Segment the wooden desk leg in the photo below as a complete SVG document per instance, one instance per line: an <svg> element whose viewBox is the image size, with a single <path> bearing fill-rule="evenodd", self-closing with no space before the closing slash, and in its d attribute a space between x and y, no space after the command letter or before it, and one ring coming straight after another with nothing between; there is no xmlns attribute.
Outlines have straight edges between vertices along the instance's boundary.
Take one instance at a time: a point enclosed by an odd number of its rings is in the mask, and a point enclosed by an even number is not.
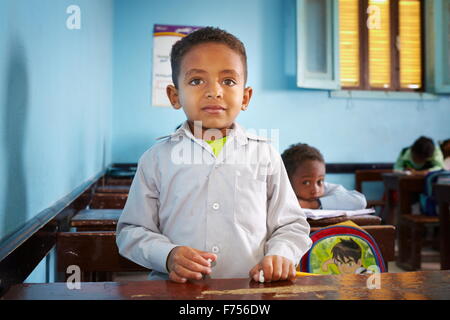
<svg viewBox="0 0 450 320"><path fill-rule="evenodd" d="M398 228L397 239L398 247L398 251L396 260L397 264L400 268L404 268L405 265L409 259L409 254L411 251L411 239L410 228L409 224L405 221L400 221Z"/></svg>
<svg viewBox="0 0 450 320"><path fill-rule="evenodd" d="M411 225L412 233L411 242L410 263L413 271L414 270L420 270L421 266L421 255L422 243L423 233L424 229L423 224L417 223L412 223Z"/></svg>
<svg viewBox="0 0 450 320"><path fill-rule="evenodd" d="M390 189L389 188L386 192L387 199L385 209L381 212L383 213L382 218L384 222L388 224L393 225L393 220L395 208L394 203L394 191Z"/></svg>
<svg viewBox="0 0 450 320"><path fill-rule="evenodd" d="M441 270L446 270L450 269L450 222L449 203L441 203L439 206L440 234L440 250Z"/></svg>

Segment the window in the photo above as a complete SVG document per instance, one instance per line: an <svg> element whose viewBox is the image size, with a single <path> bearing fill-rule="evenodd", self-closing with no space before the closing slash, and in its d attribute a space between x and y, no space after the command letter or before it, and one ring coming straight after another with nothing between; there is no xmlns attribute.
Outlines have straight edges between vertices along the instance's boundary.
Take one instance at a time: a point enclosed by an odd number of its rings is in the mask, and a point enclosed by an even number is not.
<svg viewBox="0 0 450 320"><path fill-rule="evenodd" d="M340 71L342 88L372 90L422 90L422 84L422 0L339 0Z"/></svg>
<svg viewBox="0 0 450 320"><path fill-rule="evenodd" d="M450 0L297 0L297 87L334 90L392 91L414 91L438 93L450 93Z"/></svg>

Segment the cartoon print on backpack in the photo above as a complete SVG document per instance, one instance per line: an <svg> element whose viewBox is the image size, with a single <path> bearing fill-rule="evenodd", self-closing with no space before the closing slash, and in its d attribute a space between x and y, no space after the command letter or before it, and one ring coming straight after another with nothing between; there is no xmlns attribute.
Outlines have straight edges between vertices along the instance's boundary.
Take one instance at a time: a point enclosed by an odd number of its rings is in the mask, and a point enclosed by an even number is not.
<svg viewBox="0 0 450 320"><path fill-rule="evenodd" d="M340 238L338 243L331 249L332 257L324 262L323 261L322 267L322 271L327 272L330 264L334 264L338 269L340 274L360 274L371 273L373 272L363 267L362 260L363 259L361 247L351 238L348 240Z"/></svg>
<svg viewBox="0 0 450 320"><path fill-rule="evenodd" d="M313 242L312 246L308 252L301 258L299 267L300 271L309 273L329 275L330 274L366 274L386 272L385 264L379 248L373 237L359 226L351 221L347 221L342 223L322 228L312 233L310 236Z"/></svg>

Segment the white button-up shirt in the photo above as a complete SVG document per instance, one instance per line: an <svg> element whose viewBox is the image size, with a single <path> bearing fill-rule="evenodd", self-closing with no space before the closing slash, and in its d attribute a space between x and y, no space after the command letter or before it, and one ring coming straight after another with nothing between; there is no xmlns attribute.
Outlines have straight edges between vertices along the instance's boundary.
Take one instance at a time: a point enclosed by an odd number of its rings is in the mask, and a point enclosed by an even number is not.
<svg viewBox="0 0 450 320"><path fill-rule="evenodd" d="M218 257L211 274L211 278L247 278L251 268L262 260L265 255L277 255L289 258L295 265L311 246L309 235L310 227L293 191L280 156L267 140L251 134L235 123L220 154L216 157L207 142L194 138L186 121L177 131L161 140L144 153L139 160L136 174L130 189L127 201L117 226L117 243L120 254L136 263L153 270L150 279L168 279L166 261L169 253L175 246L187 246L200 250L215 253Z"/></svg>
<svg viewBox="0 0 450 320"><path fill-rule="evenodd" d="M358 210L366 208L367 202L365 196L361 193L355 190L347 190L342 186L338 184L328 183L324 182L324 195L320 198L322 209L339 210Z"/></svg>

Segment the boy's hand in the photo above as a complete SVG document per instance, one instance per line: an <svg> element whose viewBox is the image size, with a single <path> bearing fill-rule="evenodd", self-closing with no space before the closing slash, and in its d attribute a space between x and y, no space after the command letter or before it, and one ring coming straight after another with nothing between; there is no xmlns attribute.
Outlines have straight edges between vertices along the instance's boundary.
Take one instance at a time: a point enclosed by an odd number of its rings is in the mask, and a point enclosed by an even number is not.
<svg viewBox="0 0 450 320"><path fill-rule="evenodd" d="M292 261L284 257L275 255L265 256L260 263L259 263L252 268L249 273L250 276L254 281L259 282L259 276L260 270L263 270L264 276L264 281L267 282L285 280L294 280L296 277L296 273L295 266Z"/></svg>
<svg viewBox="0 0 450 320"><path fill-rule="evenodd" d="M318 209L320 206L320 204L318 200L304 200L300 199L298 200L301 207L307 209Z"/></svg>
<svg viewBox="0 0 450 320"><path fill-rule="evenodd" d="M207 259L214 261L218 258L215 254L209 253L185 246L178 246L171 250L167 259L167 265L169 272L169 279L175 282L182 283L187 282L187 279L192 279L199 280L203 278L203 274L211 274L211 266Z"/></svg>

